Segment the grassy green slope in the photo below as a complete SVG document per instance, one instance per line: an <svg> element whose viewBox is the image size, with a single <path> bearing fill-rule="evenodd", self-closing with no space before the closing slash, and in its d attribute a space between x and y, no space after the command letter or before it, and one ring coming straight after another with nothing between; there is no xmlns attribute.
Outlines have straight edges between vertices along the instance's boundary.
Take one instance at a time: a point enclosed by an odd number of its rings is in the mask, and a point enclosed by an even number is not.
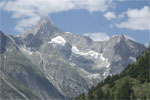
<svg viewBox="0 0 150 100"><path fill-rule="evenodd" d="M128 67L122 72L118 75L108 76L103 82L99 83L96 87L92 87L87 94L83 94L76 98L76 100L99 100L117 100L124 99L131 100L140 99L145 100L150 99L150 73L149 75L150 69L150 63L149 65L150 59L150 46L141 56L137 58L137 60L134 64L128 65Z"/></svg>

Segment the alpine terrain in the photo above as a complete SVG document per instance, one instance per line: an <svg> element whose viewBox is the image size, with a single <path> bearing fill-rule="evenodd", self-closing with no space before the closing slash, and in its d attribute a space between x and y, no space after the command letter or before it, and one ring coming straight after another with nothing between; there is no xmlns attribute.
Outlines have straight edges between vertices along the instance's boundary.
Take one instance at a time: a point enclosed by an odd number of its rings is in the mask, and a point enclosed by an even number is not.
<svg viewBox="0 0 150 100"><path fill-rule="evenodd" d="M149 65L150 59L150 44L146 51L142 53L142 55L138 57L136 62L133 64L129 64L127 68L119 74L111 76L108 76L105 80L100 83L95 87L91 87L91 88L87 94L83 93L83 94L76 98L76 100L149 100L150 98L150 73L149 75L150 69L150 63Z"/></svg>
<svg viewBox="0 0 150 100"><path fill-rule="evenodd" d="M70 32L65 32L58 28L51 22L49 18L45 17L40 20L35 26L29 29L23 33L17 36L12 36L6 35L2 32L0 32L0 79L1 77L0 86L0 94L2 99L24 99L31 100L35 99L39 100L62 99L74 98L79 95L88 91L92 86L96 86L99 82L103 80L109 75L114 75L119 73L125 69L127 65L135 62L137 57L142 54L142 52L146 50L145 46L130 39L123 35L111 37L108 41L101 41L97 42L90 39L89 37L77 35Z"/></svg>

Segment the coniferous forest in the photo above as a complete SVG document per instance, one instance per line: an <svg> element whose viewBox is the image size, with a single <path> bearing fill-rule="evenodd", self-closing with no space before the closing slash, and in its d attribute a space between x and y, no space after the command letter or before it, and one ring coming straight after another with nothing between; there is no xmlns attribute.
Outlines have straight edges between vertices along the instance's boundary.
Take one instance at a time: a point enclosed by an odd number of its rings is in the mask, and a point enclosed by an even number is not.
<svg viewBox="0 0 150 100"><path fill-rule="evenodd" d="M100 83L95 87L91 87L91 88L88 93L84 93L75 99L78 100L124 100L138 100L136 99L145 100L149 100L150 98L150 61L150 45L144 53L140 56L139 56L134 64L129 64L125 70L119 74L117 75L108 76L105 80Z"/></svg>

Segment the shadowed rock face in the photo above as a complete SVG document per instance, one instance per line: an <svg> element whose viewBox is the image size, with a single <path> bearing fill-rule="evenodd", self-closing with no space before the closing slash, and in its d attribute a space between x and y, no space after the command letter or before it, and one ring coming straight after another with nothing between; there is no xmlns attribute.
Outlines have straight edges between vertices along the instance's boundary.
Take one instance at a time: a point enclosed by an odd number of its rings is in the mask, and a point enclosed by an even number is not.
<svg viewBox="0 0 150 100"><path fill-rule="evenodd" d="M95 85L108 76L107 75L120 73L129 63L133 63L135 58L139 56L146 48L145 46L129 39L122 35L120 36L115 36L111 38L107 41L96 42L87 37L82 36L68 32L63 32L58 28L47 18L43 18L32 28L28 30L19 36L15 37L11 36L9 40L13 44L9 46L6 46L7 42L4 42L9 38L3 39L3 43L1 44L5 44L1 47L2 51L1 54L4 58L6 54L6 56L8 65L11 71L7 70L8 71L6 75L9 77L11 76L12 80L16 80L16 83L20 83L20 87L16 87L26 96L29 97L26 91L27 91L31 94L33 98L42 98L46 99L50 98L53 99L53 98L57 99L66 97L73 98L79 95L84 92L87 92L89 88L93 85ZM23 90L20 90L20 88L23 84ZM11 65L13 61L14 66ZM5 35L0 37L6 37Z"/></svg>
<svg viewBox="0 0 150 100"><path fill-rule="evenodd" d="M2 42L4 46L1 46L0 49L3 50L0 55L0 63L1 61L0 70L0 77L1 79L0 84L2 88L0 88L0 94L2 98L0 99L8 99L12 100L13 99L26 100L30 99L31 100L35 99L38 100L45 99L43 100L58 99L64 99L64 96L59 92L57 90L52 84L40 70L36 68L28 58L21 52L17 46L11 39L11 38L1 33L1 44ZM6 88L3 88L4 87Z"/></svg>
<svg viewBox="0 0 150 100"><path fill-rule="evenodd" d="M0 53L6 52L5 51L5 47L7 43L7 39L5 35L0 31Z"/></svg>
<svg viewBox="0 0 150 100"><path fill-rule="evenodd" d="M25 44L23 45L27 45L25 46L30 47L38 49L43 43L43 41L38 38L37 38L32 34L31 33L27 35L28 36L24 38Z"/></svg>

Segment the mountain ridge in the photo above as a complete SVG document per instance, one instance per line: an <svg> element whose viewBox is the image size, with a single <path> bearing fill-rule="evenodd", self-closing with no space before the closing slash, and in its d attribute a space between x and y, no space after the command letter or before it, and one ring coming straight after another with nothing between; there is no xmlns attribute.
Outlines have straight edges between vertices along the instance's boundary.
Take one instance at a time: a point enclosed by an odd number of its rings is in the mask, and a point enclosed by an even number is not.
<svg viewBox="0 0 150 100"><path fill-rule="evenodd" d="M132 64L129 64L127 68L126 68L119 74L111 76L109 76L104 80L96 86L91 88L88 93L84 93L75 99L78 100L91 100L91 99L95 100L100 99L102 100L111 99L109 100L113 99L117 100L124 99L132 100L139 99L146 100L150 99L150 97L149 92L150 92L149 88L150 82L150 78L149 74L150 70L149 60L150 54L150 46L138 57L136 62Z"/></svg>
<svg viewBox="0 0 150 100"><path fill-rule="evenodd" d="M25 55L21 52L17 45L15 45L11 39L2 33L0 33L1 37L0 39L0 43L2 43L6 46L1 46L0 49L4 51L0 53L0 60L1 64L0 69L0 79L3 81L1 84L1 87L3 87L4 86L3 82L7 83L7 85L11 88L1 88L0 89L2 92L0 92L1 94L2 99L13 99L17 98L32 99L39 99L46 98L44 99L57 98L64 98L53 86L38 69L31 63L29 59L27 59ZM6 44L5 45L1 40L5 39ZM43 90L43 94L39 92L41 91L42 92ZM6 94L3 91L7 91ZM13 92L15 93L17 94L13 94ZM15 92L18 91L17 93ZM38 91L37 90L41 90ZM19 96L20 95L22 96Z"/></svg>
<svg viewBox="0 0 150 100"><path fill-rule="evenodd" d="M19 51L25 56L22 58L27 58L33 65L29 67L36 67L40 72L44 74L45 78L52 84L57 91L65 97L70 98L74 98L82 93L87 92L90 87L97 84L108 76L108 75L120 73L129 63L133 63L135 58L141 54L146 48L145 46L141 44L131 40L122 35L120 36L110 38L110 40L106 41L96 42L87 37L74 34L70 32L65 32L61 30L56 26L47 18L45 19L41 19L43 20L35 25L35 26L19 36L16 37L12 36L11 37L15 44L19 49ZM23 62L24 66L26 64Z"/></svg>

